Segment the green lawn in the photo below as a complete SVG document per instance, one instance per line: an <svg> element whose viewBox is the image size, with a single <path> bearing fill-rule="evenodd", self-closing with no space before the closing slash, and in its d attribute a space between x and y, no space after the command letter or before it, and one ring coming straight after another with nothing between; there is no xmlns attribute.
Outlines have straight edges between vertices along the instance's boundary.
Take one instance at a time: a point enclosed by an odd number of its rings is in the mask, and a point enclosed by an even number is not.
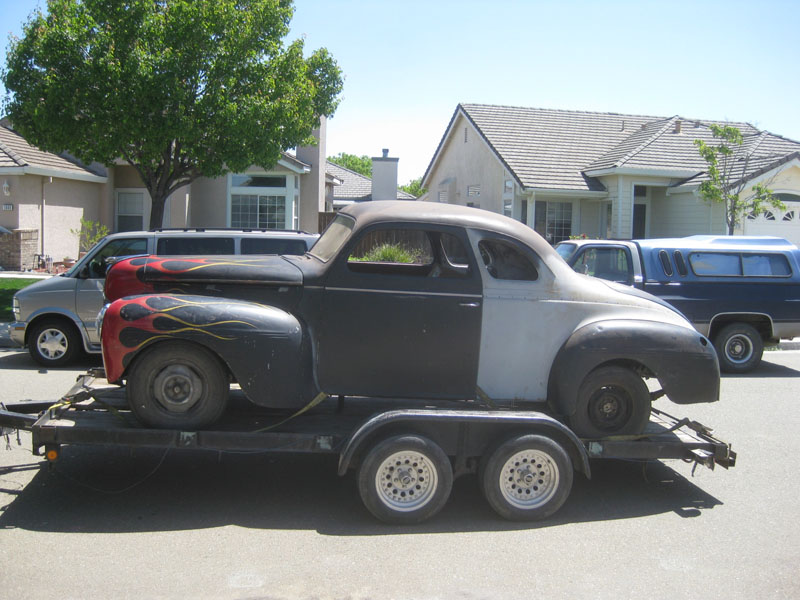
<svg viewBox="0 0 800 600"><path fill-rule="evenodd" d="M39 280L34 278L0 278L0 322L9 321L13 321L13 315L11 309L13 295L19 290Z"/></svg>

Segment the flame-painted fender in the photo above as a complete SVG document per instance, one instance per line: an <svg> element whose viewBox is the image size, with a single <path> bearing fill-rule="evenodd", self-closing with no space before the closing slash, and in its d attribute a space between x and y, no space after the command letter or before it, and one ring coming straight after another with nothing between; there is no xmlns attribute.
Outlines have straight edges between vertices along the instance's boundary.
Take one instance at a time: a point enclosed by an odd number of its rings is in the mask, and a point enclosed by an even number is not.
<svg viewBox="0 0 800 600"><path fill-rule="evenodd" d="M189 341L207 347L224 362L251 401L264 406L287 408L303 406L312 392L311 353L305 348L301 324L292 314L275 307L221 298L191 295L164 295L151 294L122 298L114 301L106 310L102 326L102 351L107 380L118 384L139 355L155 345L173 340Z"/></svg>
<svg viewBox="0 0 800 600"><path fill-rule="evenodd" d="M719 400L719 364L713 345L695 330L657 321L610 320L591 323L580 328L562 345L553 362L548 385L548 403L557 414L568 416L574 414L579 389L586 376L595 369L605 364L638 365L657 378L667 397L677 404L711 402Z"/></svg>

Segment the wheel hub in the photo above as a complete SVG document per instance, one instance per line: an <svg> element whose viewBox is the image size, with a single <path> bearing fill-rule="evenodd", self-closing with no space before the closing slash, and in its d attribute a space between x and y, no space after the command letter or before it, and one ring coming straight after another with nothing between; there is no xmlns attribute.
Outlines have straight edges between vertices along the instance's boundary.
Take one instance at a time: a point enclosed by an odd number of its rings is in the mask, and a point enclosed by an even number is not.
<svg viewBox="0 0 800 600"><path fill-rule="evenodd" d="M627 421L631 410L632 400L624 389L613 386L607 386L595 392L588 404L590 420L595 427L605 430L615 430Z"/></svg>
<svg viewBox="0 0 800 600"><path fill-rule="evenodd" d="M728 358L731 362L738 363L743 363L748 361L751 357L753 353L753 348L752 344L748 338L740 335L730 337L725 346L725 350Z"/></svg>
<svg viewBox="0 0 800 600"><path fill-rule="evenodd" d="M172 412L184 413L188 411L196 404L203 392L202 381L193 370L184 365L168 365L155 378L153 386L154 396L163 407Z"/></svg>
<svg viewBox="0 0 800 600"><path fill-rule="evenodd" d="M391 455L384 460L376 471L375 484L380 500L386 505L396 511L405 512L419 509L427 504L432 498L437 488L438 480L436 469L423 454L411 451L401 451Z"/></svg>
<svg viewBox="0 0 800 600"><path fill-rule="evenodd" d="M506 461L500 474L500 491L507 502L519 508L530 509L548 502L556 492L559 481L559 473L558 468L549 455L538 450L529 449L521 451L513 455Z"/></svg>
<svg viewBox="0 0 800 600"><path fill-rule="evenodd" d="M47 329L40 334L37 340L37 347L42 355L46 356L49 359L57 359L61 357L66 353L68 346L67 338L61 330L53 329Z"/></svg>

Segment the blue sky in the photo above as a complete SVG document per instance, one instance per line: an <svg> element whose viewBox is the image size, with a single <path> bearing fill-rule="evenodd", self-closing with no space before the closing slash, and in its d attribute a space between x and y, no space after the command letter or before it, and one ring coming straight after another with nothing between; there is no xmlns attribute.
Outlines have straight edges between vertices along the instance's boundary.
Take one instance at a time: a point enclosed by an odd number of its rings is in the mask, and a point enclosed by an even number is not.
<svg viewBox="0 0 800 600"><path fill-rule="evenodd" d="M660 2L646 1L582 1L372 0L297 0L290 39L304 36L307 50L325 46L337 59L346 77L341 105L328 125L328 155L340 152L376 156L386 147L399 159L399 177L401 184L423 174L458 102L641 114L666 117L678 114L688 118L746 121L777 134L800 141L800 82L796 41L800 20L797 0ZM3 33L2 64L8 33L19 34L25 18L45 0L0 0L0 27Z"/></svg>

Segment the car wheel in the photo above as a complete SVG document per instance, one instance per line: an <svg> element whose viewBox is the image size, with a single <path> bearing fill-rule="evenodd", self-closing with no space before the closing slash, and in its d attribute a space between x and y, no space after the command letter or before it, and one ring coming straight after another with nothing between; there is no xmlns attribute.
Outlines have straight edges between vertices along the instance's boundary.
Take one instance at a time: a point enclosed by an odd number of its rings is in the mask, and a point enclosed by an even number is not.
<svg viewBox="0 0 800 600"><path fill-rule="evenodd" d="M651 401L649 391L643 380L635 373L629 369L621 367L601 367L588 374L579 388L575 413L568 418L570 425L578 437L591 438L600 438L612 435L623 435L638 434L643 432L649 420Z"/></svg>
<svg viewBox="0 0 800 600"><path fill-rule="evenodd" d="M387 523L406 524L419 523L438 513L447 502L452 486L453 478L452 469L449 459L440 447L425 437L412 435L390 437L379 443L369 451L359 467L358 478L359 491L364 504L375 517Z"/></svg>
<svg viewBox="0 0 800 600"><path fill-rule="evenodd" d="M62 319L48 319L35 325L28 338L28 346L31 357L38 363L46 367L60 367L70 363L81 350L81 342L79 334L72 324Z"/></svg>
<svg viewBox="0 0 800 600"><path fill-rule="evenodd" d="M510 439L502 444L484 459L480 477L484 495L491 506L500 516L510 520L539 520L552 516L563 504L569 495L573 480L573 468L571 460L563 447L549 437L530 434Z"/></svg>
<svg viewBox="0 0 800 600"><path fill-rule="evenodd" d="M229 393L229 386L225 370L216 356L203 347L183 342L167 342L156 345L137 358L132 366L127 379L127 398L131 409L139 421L151 427L193 430L211 425L221 417L226 407Z"/></svg>
<svg viewBox="0 0 800 600"><path fill-rule="evenodd" d="M763 353L763 341L758 331L750 325L742 323L735 323L725 327L715 336L714 343L719 359L721 371L735 373L742 373L751 371L760 363Z"/></svg>

